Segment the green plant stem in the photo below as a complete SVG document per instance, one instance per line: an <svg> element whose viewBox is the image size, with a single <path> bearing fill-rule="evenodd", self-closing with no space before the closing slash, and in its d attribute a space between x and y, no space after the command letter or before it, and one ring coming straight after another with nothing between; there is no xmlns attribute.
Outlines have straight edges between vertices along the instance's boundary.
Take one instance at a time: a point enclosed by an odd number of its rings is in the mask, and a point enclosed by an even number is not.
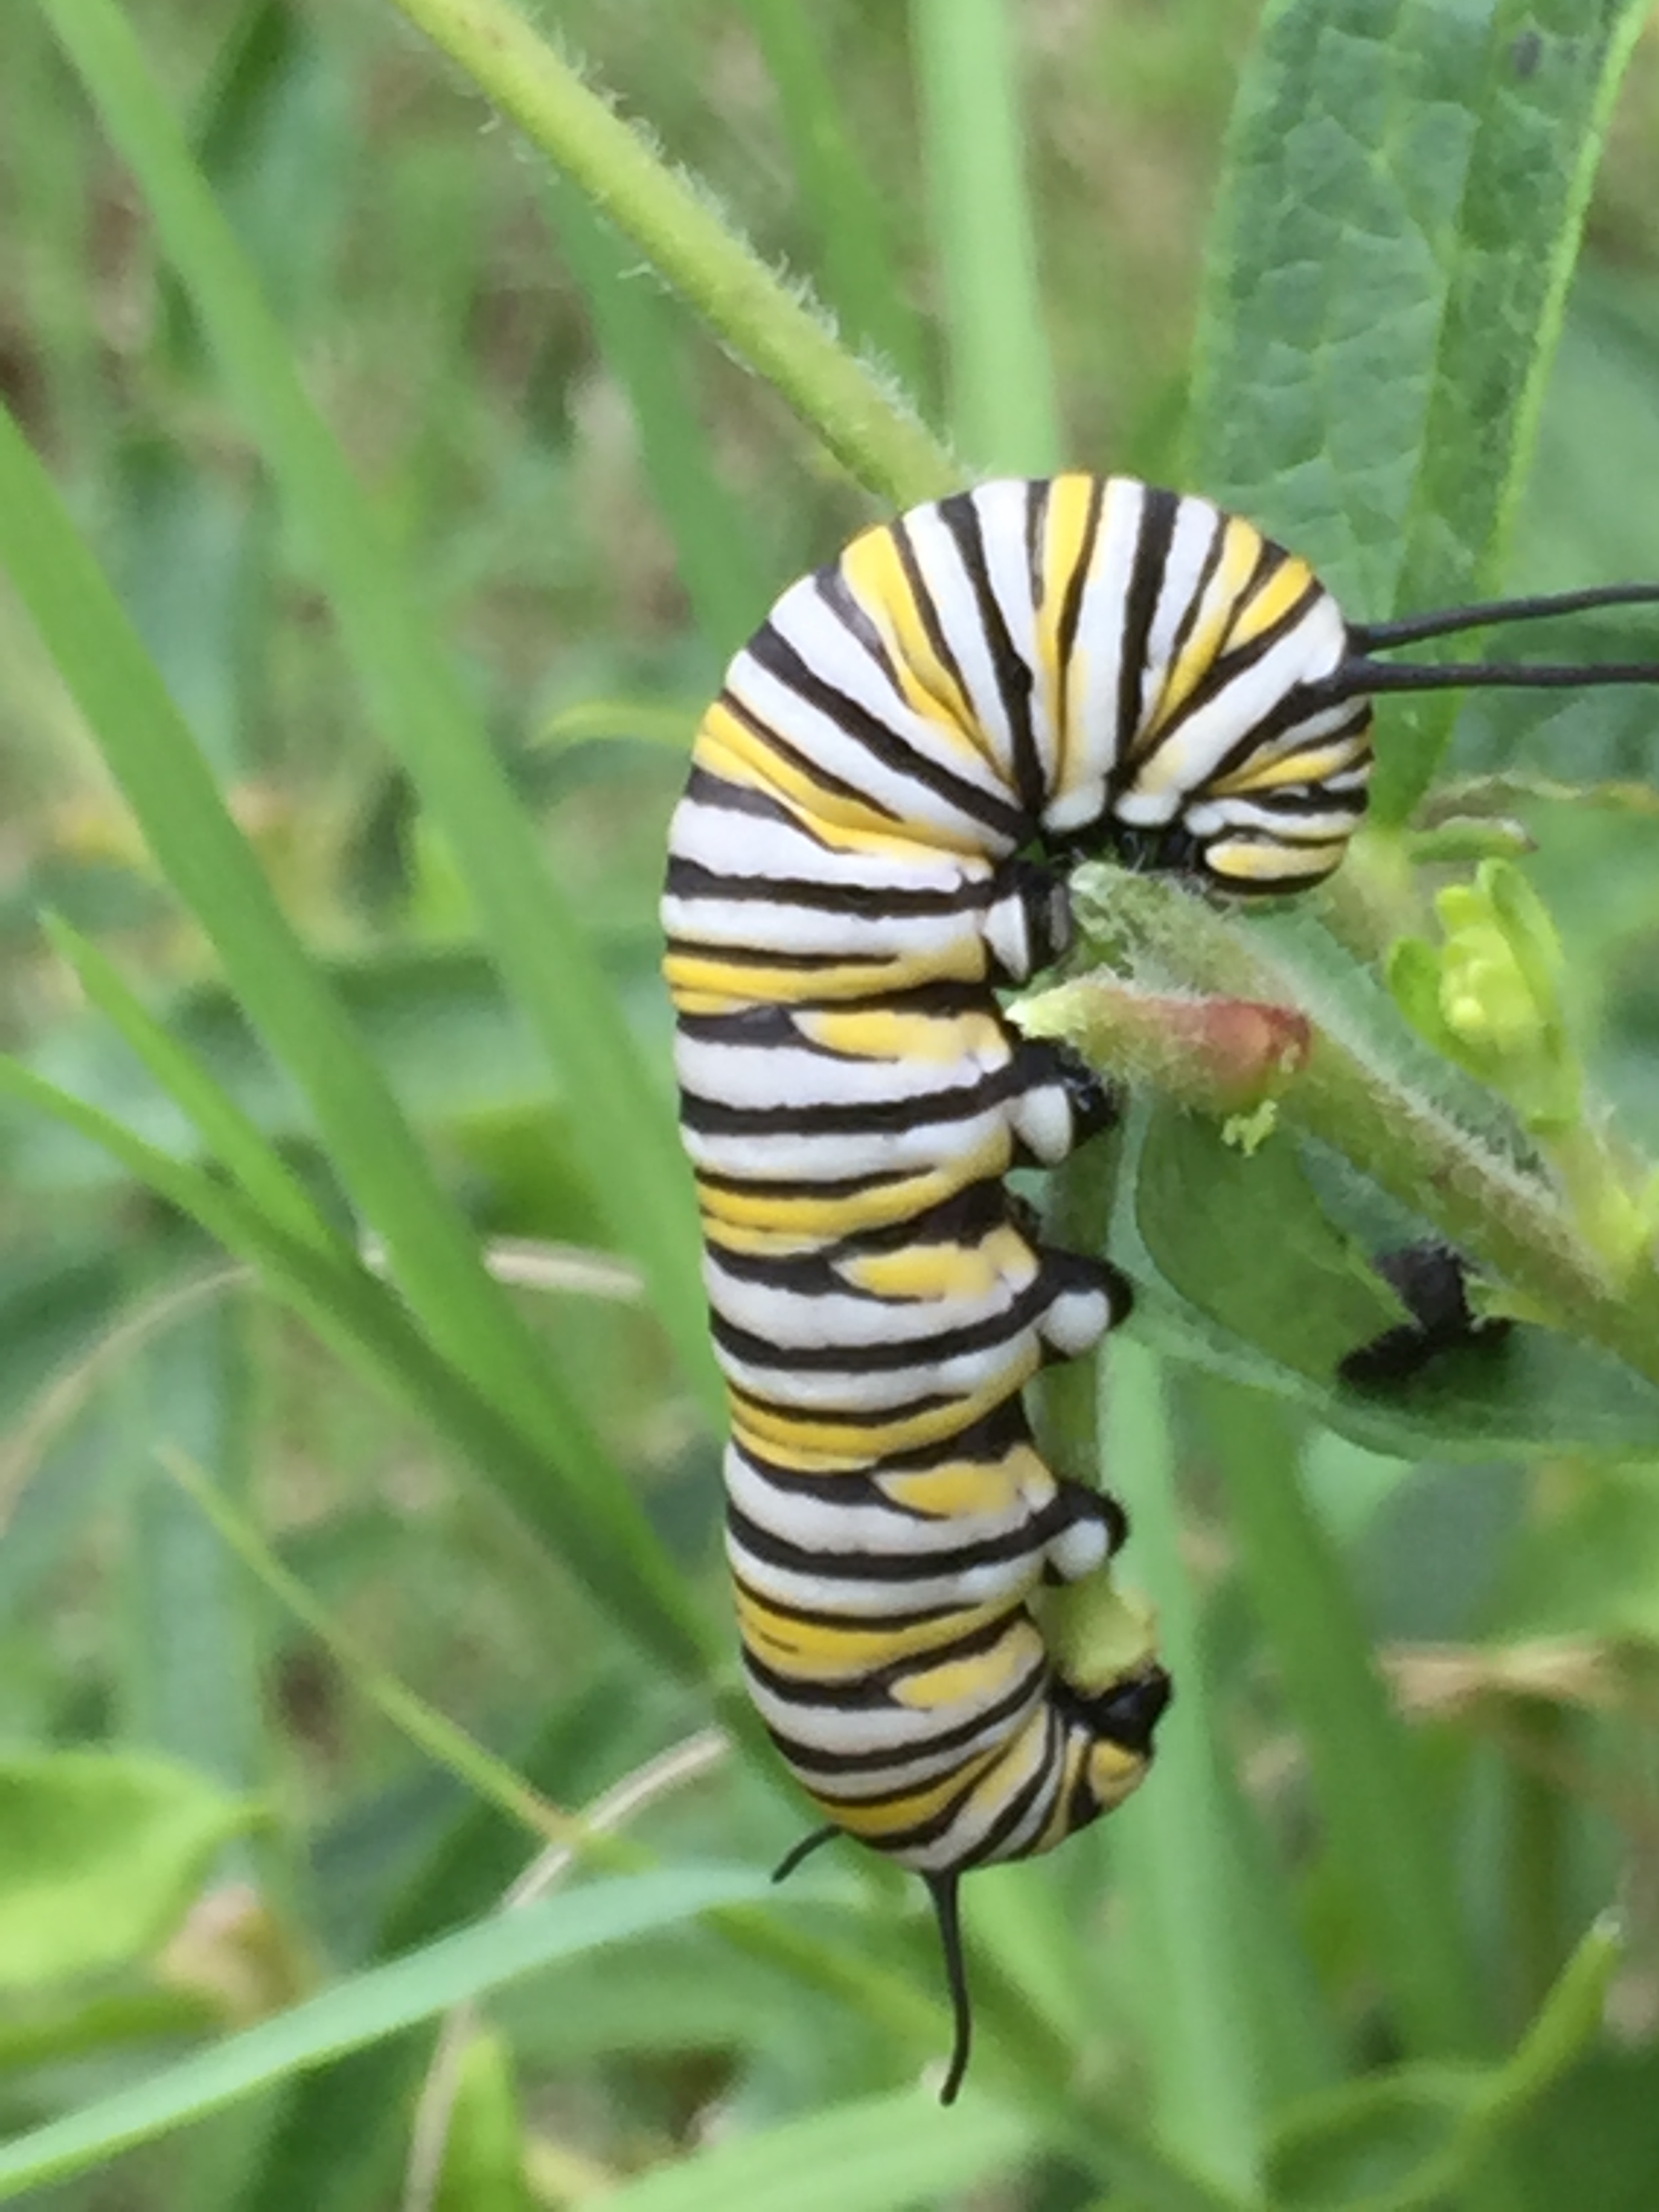
<svg viewBox="0 0 1659 2212"><path fill-rule="evenodd" d="M1659 1275L1650 1255L1617 1287L1546 1185L1519 1172L1467 1131L1315 1018L1308 1060L1278 1102L1281 1118L1334 1147L1390 1194L1433 1223L1454 1243L1521 1290L1552 1327L1609 1349L1648 1378L1659 1382ZM1295 976L1245 940L1235 926L1164 878L1114 871L1110 896L1115 921L1131 942L1150 953L1164 981L1204 992L1294 1006L1298 996ZM1079 1012L1067 1034L1086 1057L1091 1050L1086 1019L1086 979L1066 984Z"/></svg>
<svg viewBox="0 0 1659 2212"><path fill-rule="evenodd" d="M859 483L900 507L939 496L960 482L960 469L887 384L839 344L824 317L803 303L799 289L773 275L696 191L503 0L390 0L393 6L457 64L483 93L587 194L742 362L770 384Z"/></svg>

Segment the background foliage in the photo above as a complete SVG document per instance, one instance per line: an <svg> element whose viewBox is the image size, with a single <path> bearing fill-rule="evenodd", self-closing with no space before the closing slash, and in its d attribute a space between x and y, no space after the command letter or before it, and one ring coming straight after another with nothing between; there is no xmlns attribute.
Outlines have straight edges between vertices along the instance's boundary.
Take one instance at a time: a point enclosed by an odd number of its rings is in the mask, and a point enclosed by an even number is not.
<svg viewBox="0 0 1659 2212"><path fill-rule="evenodd" d="M1564 1317L1377 1396L1334 1382L1351 1331L1390 1317L1359 1255L1413 1226L1352 1096L1243 1161L1204 1120L1144 1105L1124 1159L1071 1178L1057 1203L1146 1286L1096 1407L1085 1370L1052 1409L1061 1448L1103 1453L1181 1687L1156 1781L1121 1817L1046 1863L976 1876L968 1905L983 2036L969 2092L949 2116L912 2084L945 2034L920 1899L848 1851L775 1905L753 1902L799 1814L734 1699L718 1555L717 1411L670 1115L653 908L664 829L698 706L774 592L885 500L938 489L939 449L854 379L833 422L788 388L865 492L686 307L403 19L463 28L485 1L30 0L9 14L0 100L0 1024L14 1055L0 1101L0 2191L84 2207L641 2206L1648 2206L1659 2160L1652 1685L1659 1586L1652 1269L1576 1290L1573 1159L1407 1031L1370 963L1480 852L1519 848L1565 946L1570 1043L1632 1147L1659 1146L1651 694L1387 714L1381 834L1327 908L1242 929L1105 891L1097 925L1144 978L1287 999L1494 1159L1565 1174ZM544 17L771 262L808 275L852 340L977 467L1119 467L1233 497L1318 559L1364 616L1471 593L1659 574L1659 38L1643 6L1386 0L561 0ZM1476 1249L1556 1218L1541 1174L1504 1213L1477 1193ZM639 1771L599 1850L566 1817ZM1596 649L1651 654L1652 623L1601 622ZM538 1852L543 1899L493 1910Z"/></svg>

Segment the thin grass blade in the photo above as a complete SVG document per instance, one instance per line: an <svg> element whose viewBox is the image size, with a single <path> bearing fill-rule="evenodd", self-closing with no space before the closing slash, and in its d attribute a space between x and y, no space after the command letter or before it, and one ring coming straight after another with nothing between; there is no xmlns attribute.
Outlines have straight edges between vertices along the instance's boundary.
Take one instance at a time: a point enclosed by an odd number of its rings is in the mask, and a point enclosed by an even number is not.
<svg viewBox="0 0 1659 2212"><path fill-rule="evenodd" d="M834 75L823 55L821 33L805 0L744 0L744 6L778 94L800 194L817 241L819 282L846 339L895 373L908 393L922 392L924 360L921 328L908 304L893 248L888 213L860 150Z"/></svg>
<svg viewBox="0 0 1659 2212"><path fill-rule="evenodd" d="M312 2000L201 2051L150 2080L95 2101L0 2148L0 2199L10 2200L49 2181L62 2179L330 2061L599 1945L629 1941L766 1888L765 1875L744 1870L707 1867L614 1878L485 1920L397 1960L345 1979Z"/></svg>
<svg viewBox="0 0 1659 2212"><path fill-rule="evenodd" d="M630 1526L639 1511L620 1483L611 1485L611 1505L593 1517L553 1479L548 1462L502 1413L434 1352L395 1294L354 1260L346 1262L288 1237L236 1193L205 1173L161 1152L100 1110L61 1091L16 1063L0 1059L0 1091L55 1116L112 1154L132 1176L179 1209L235 1256L255 1268L270 1291L299 1314L325 1344L452 1443L462 1466L484 1473L522 1521L562 1557L611 1612L618 1627L679 1673L706 1672L707 1632L672 1568L662 1563L653 1539L636 1546ZM583 1428L576 1429L566 1443L592 1454L592 1479L601 1480L605 1462Z"/></svg>
<svg viewBox="0 0 1659 2212"><path fill-rule="evenodd" d="M647 275L642 280L617 235L569 181L556 174L548 179L547 198L565 254L586 297L605 358L626 393L638 428L643 466L655 503L675 544L680 573L700 629L717 653L728 656L756 629L771 598L740 506L718 472L705 431L692 404L683 368L681 313Z"/></svg>
<svg viewBox="0 0 1659 2212"><path fill-rule="evenodd" d="M453 852L493 957L576 1100L575 1144L596 1196L648 1276L664 1324L713 1416L720 1406L706 1335L690 1193L665 1097L653 1087L627 1033L579 921L552 882L532 828L396 550L306 392L286 341L158 89L130 27L111 0L39 0L118 150L133 168L164 246L325 586L369 707Z"/></svg>
<svg viewBox="0 0 1659 2212"><path fill-rule="evenodd" d="M979 467L1048 476L1061 464L1062 447L1036 264L1035 229L1028 197L1019 94L1018 15L1001 0L912 0L911 19L924 155L936 246L945 280L952 430L966 457Z"/></svg>

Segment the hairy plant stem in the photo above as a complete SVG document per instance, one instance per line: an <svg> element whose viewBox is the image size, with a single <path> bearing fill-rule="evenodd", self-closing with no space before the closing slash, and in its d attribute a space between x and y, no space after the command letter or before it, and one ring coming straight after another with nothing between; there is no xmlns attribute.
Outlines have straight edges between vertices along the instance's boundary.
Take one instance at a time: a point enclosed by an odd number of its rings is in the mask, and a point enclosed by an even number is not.
<svg viewBox="0 0 1659 2212"><path fill-rule="evenodd" d="M1453 1243L1522 1291L1539 1316L1569 1334L1604 1346L1645 1376L1659 1382L1659 1274L1650 1251L1617 1284L1544 1182L1524 1174L1333 1030L1321 1013L1310 1012L1310 1047L1306 1061L1278 1097L1279 1117L1337 1150L1388 1192L1433 1223ZM1109 882L1113 926L1156 966L1159 981L1209 994L1297 1006L1297 978L1224 918L1166 878L1115 872ZM1103 1058L1103 1037L1091 1030L1087 978L1075 978L1058 988L1068 995L1065 1032L1075 1048L1115 1076L1123 1071Z"/></svg>
<svg viewBox="0 0 1659 2212"><path fill-rule="evenodd" d="M898 507L915 505L956 489L963 473L943 445L911 413L895 386L839 344L826 313L805 303L800 285L775 276L688 182L542 39L507 0L392 0L392 4L453 60L592 200L602 213L632 241L739 360L773 386L805 424L860 484Z"/></svg>

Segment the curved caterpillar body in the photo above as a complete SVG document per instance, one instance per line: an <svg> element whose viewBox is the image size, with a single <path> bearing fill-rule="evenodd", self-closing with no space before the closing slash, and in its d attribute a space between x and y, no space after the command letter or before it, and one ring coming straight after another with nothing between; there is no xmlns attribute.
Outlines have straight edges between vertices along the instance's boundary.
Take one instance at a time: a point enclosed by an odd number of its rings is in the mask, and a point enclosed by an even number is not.
<svg viewBox="0 0 1659 2212"><path fill-rule="evenodd" d="M1016 1164L1056 1163L1112 1111L1102 1086L1055 1049L1020 1041L994 995L1055 957L1068 933L1065 887L1041 858L1109 850L1243 893L1296 890L1332 871L1363 812L1370 760L1369 691L1443 679L1364 657L1431 628L1352 629L1306 563L1202 499L1079 473L981 485L863 532L831 563L788 588L732 665L698 732L689 786L672 821L664 914L684 1139L697 1176L715 1347L729 1389L728 1548L750 1692L786 1762L830 1823L926 1876L938 1907L958 2016L948 2099L966 2065L968 2020L956 1921L956 1881L971 1867L1045 1850L1121 1801L1146 1775L1170 1681L1152 1659L1103 1681L1075 1680L1047 1649L1030 1603L1040 1584L1100 1570L1127 1533L1114 1501L1052 1474L1034 1447L1019 1394L1044 1360L1082 1352L1127 1310L1127 1286L1105 1262L1043 1246L1004 1179Z"/></svg>

